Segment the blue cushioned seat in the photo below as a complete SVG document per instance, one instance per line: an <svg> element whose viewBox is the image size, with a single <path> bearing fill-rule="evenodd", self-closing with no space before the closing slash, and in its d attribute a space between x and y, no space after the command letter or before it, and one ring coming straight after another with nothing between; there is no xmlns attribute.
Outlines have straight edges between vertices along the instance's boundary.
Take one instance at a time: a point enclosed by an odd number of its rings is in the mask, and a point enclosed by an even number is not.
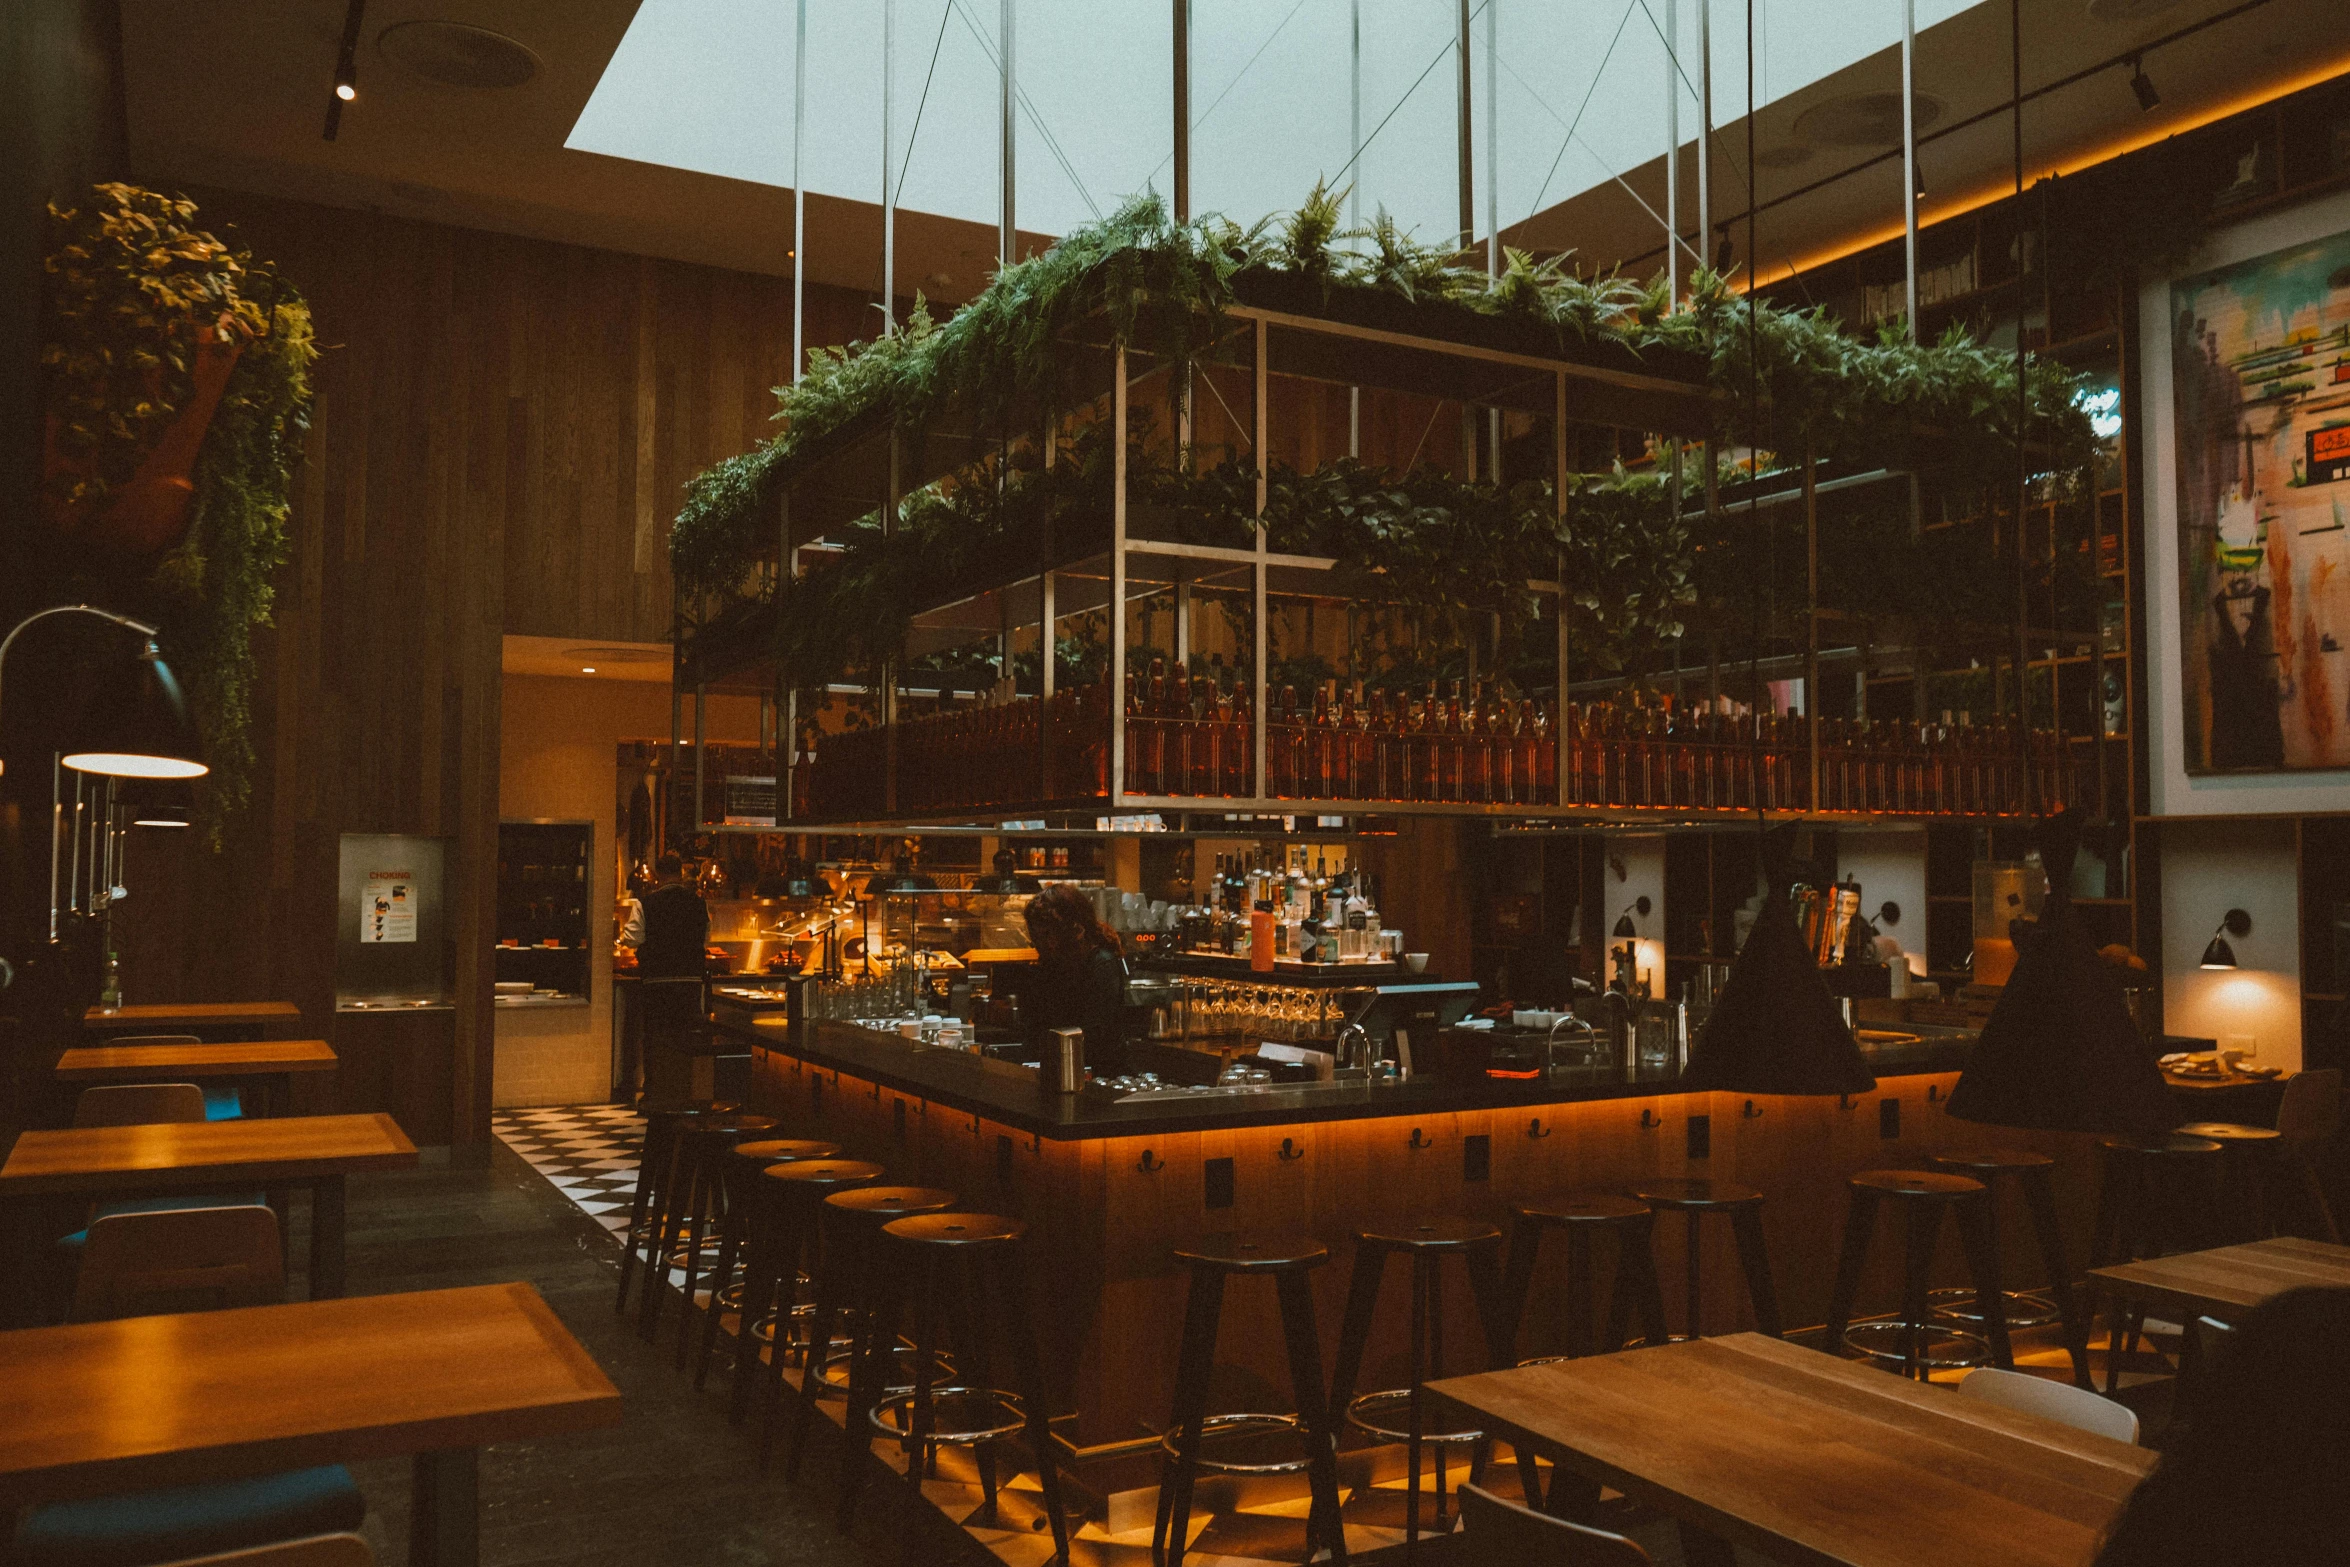
<svg viewBox="0 0 2350 1567"><path fill-rule="evenodd" d="M240 1093L236 1086L230 1084L210 1083L201 1085L205 1100L207 1121L213 1122L243 1118L244 1113Z"/></svg>
<svg viewBox="0 0 2350 1567"><path fill-rule="evenodd" d="M96 1218L103 1218L115 1215L238 1206L262 1206L265 1202L264 1194L205 1194L199 1193L164 1196L102 1203L97 1207ZM78 1249L86 1244L88 1232L84 1229L59 1238L55 1243L59 1248Z"/></svg>
<svg viewBox="0 0 2350 1567"><path fill-rule="evenodd" d="M364 1517L365 1503L348 1469L335 1465L238 1480L49 1504L30 1509L20 1521L8 1560L23 1567L142 1567L320 1534L356 1530Z"/></svg>

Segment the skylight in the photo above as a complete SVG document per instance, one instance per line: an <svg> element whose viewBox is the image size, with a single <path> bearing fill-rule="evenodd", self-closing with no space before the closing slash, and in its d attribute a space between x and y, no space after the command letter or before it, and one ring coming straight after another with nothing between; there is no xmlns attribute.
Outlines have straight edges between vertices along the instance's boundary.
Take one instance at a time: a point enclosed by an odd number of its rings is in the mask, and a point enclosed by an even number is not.
<svg viewBox="0 0 2350 1567"><path fill-rule="evenodd" d="M1294 206L1319 176L1353 186L1364 219L1382 205L1427 240L1457 232L1458 7L1451 0L1193 0L1193 209L1247 220ZM1681 140L1694 143L1698 121L1698 0L1475 0L1471 22L1477 231L1487 229L1489 18L1498 56L1499 219L1506 227L1658 158L1666 141L1667 25L1678 33ZM1146 187L1167 191L1171 175L1170 7L1162 0L1017 0L1013 50L1020 92L1015 203L1023 230L1065 233ZM569 148L788 188L792 178L794 0L644 0L567 142ZM901 208L989 224L998 216L999 0L894 0L891 155ZM809 0L805 175L810 192L878 205L882 189L883 0ZM1899 0L1757 0L1756 98L1766 105L1899 42ZM1745 5L1715 0L1712 22L1717 125L1745 111ZM1978 0L1917 0L1921 32ZM1723 211L1743 201L1743 186L1716 195Z"/></svg>

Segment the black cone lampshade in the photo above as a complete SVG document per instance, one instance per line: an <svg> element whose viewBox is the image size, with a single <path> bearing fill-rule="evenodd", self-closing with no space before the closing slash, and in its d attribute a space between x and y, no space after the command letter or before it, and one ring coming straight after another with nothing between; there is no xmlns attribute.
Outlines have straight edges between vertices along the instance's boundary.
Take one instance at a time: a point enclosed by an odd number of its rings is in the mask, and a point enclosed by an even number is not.
<svg viewBox="0 0 2350 1567"><path fill-rule="evenodd" d="M62 757L63 765L82 772L125 777L180 779L198 777L209 771L181 687L151 641L142 653L118 670L109 671L92 706L77 727L74 742Z"/></svg>
<svg viewBox="0 0 2350 1567"><path fill-rule="evenodd" d="M2041 824L2037 837L2050 888L2037 925L2023 940L2015 967L1949 1100L1948 1113L1962 1119L2017 1128L2143 1134L2175 1124L2154 1054L2137 1034L2116 972L2096 952L2094 942L2069 904L2069 882L2080 839L2079 821L2069 812Z"/></svg>
<svg viewBox="0 0 2350 1567"><path fill-rule="evenodd" d="M1763 850L1767 891L1760 914L1734 962L1724 989L1694 1043L1684 1083L1690 1089L1754 1094L1829 1095L1866 1093L1876 1082L1799 932L1789 903L1791 830L1779 829L1765 836Z"/></svg>

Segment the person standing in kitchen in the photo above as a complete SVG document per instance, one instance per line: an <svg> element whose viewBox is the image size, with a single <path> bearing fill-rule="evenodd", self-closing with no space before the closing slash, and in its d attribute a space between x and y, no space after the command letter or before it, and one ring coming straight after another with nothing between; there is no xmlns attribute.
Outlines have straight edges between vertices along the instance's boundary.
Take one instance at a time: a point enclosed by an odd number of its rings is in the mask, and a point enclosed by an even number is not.
<svg viewBox="0 0 2350 1567"><path fill-rule="evenodd" d="M1024 914L1037 962L1020 987L1018 1010L1020 1026L1033 1043L1041 1043L1048 1029L1075 1027L1084 1030L1086 1066L1098 1076L1126 1070L1122 1017L1127 969L1117 937L1102 924L1085 894L1074 886L1056 885L1032 898Z"/></svg>
<svg viewBox="0 0 2350 1567"><path fill-rule="evenodd" d="M685 876L680 855L665 851L656 862L656 887L635 902L620 941L636 951L643 998L641 1039L637 1030L624 1032L622 1082L631 1093L637 1092L645 1050L655 1046L674 1049L688 1042L704 1018L703 980L709 919L706 903Z"/></svg>

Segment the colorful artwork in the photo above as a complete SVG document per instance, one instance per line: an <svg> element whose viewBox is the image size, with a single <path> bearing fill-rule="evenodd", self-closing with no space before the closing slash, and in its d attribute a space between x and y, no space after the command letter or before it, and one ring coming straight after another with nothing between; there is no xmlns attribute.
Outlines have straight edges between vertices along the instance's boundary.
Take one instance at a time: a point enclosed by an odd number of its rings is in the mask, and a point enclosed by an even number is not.
<svg viewBox="0 0 2350 1567"><path fill-rule="evenodd" d="M2172 284L2171 304L2186 764L2190 774L2350 768L2350 441L2350 232L2278 251Z"/></svg>

